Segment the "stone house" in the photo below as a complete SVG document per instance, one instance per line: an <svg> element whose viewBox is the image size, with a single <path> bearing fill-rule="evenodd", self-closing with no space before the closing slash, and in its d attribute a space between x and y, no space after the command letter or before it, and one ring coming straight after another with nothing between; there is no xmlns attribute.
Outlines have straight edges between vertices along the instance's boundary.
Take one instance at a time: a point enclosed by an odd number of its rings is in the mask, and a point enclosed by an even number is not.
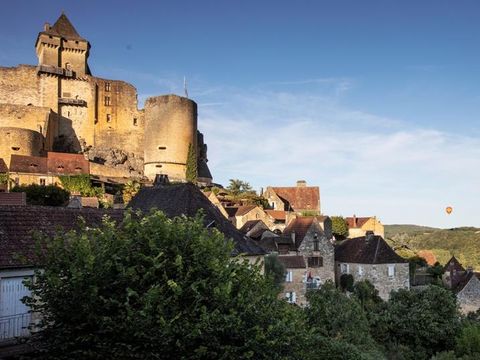
<svg viewBox="0 0 480 360"><path fill-rule="evenodd" d="M46 157L18 155L12 155L10 163L9 177L13 180L16 185L27 185L31 184L48 185L60 184L59 176L66 175L74 175L89 174L89 162L80 154L76 154L48 152Z"/></svg>
<svg viewBox="0 0 480 360"><path fill-rule="evenodd" d="M281 296L288 298L290 302L294 302L300 305L306 305L306 294L307 290L313 290L318 288L328 280L335 281L334 262L334 247L332 243L331 222L330 218L324 216L312 217L298 217L290 222L281 236L271 237L265 237L258 243L269 252L274 252L279 254L279 260L286 266L286 279L285 288Z"/></svg>
<svg viewBox="0 0 480 360"><path fill-rule="evenodd" d="M271 221L263 209L256 205L242 205L240 206L233 206L224 208L228 215L228 218L237 229L240 229L247 222L251 220L261 220L268 225L272 225Z"/></svg>
<svg viewBox="0 0 480 360"><path fill-rule="evenodd" d="M248 220L239 230L250 238L255 240L260 241L265 238L272 237L278 237L278 234L272 232L266 224L261 220Z"/></svg>
<svg viewBox="0 0 480 360"><path fill-rule="evenodd" d="M370 234L370 235L345 240L335 246L335 275L337 284L339 284L341 276L345 274L351 274L355 282L367 280L374 285L382 299L388 300L391 292L400 289L410 289L409 269L409 265L407 261L395 253L395 251L387 244L383 238L377 235Z"/></svg>
<svg viewBox="0 0 480 360"><path fill-rule="evenodd" d="M320 192L318 186L308 186L304 180L297 181L297 186L293 187L267 187L265 191L262 195L268 202L273 210L294 212L300 215L318 215L321 213L320 206Z"/></svg>
<svg viewBox="0 0 480 360"><path fill-rule="evenodd" d="M466 314L473 311L480 309L480 273L476 273L471 269L465 269L455 256L451 258L444 267L444 274L442 278L444 285L455 292L461 311Z"/></svg>
<svg viewBox="0 0 480 360"><path fill-rule="evenodd" d="M356 214L351 217L347 217L346 220L348 225L349 231L348 238L352 238L364 236L369 232L371 232L375 235L382 236L380 237L384 238L384 227L381 223L375 216L371 217L356 217Z"/></svg>

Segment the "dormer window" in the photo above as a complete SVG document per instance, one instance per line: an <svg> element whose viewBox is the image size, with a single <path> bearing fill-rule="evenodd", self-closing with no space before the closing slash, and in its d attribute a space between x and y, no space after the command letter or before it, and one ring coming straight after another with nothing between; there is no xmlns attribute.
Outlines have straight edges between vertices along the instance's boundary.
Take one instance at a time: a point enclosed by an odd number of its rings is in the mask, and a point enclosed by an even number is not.
<svg viewBox="0 0 480 360"><path fill-rule="evenodd" d="M63 171L64 170L64 166L63 165L59 165L58 167L57 165L57 170L59 171Z"/></svg>
<svg viewBox="0 0 480 360"><path fill-rule="evenodd" d="M32 163L31 162L30 167L34 168L38 167L38 165L34 163Z"/></svg>
<svg viewBox="0 0 480 360"><path fill-rule="evenodd" d="M80 167L76 167L75 170L77 172L81 172L82 170L82 168Z"/></svg>

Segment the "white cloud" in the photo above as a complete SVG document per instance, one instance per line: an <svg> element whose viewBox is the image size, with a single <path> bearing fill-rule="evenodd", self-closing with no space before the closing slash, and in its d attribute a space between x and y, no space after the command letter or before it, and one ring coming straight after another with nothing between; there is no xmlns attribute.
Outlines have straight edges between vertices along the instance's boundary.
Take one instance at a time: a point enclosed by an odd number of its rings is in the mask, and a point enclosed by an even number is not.
<svg viewBox="0 0 480 360"><path fill-rule="evenodd" d="M334 91L331 96L255 90L225 89L212 97L220 101L228 98L228 106L199 107L199 126L205 134L209 149L210 167L216 180L226 184L230 178L239 178L249 181L257 188L269 185L293 185L297 179L305 179L311 184L319 185L322 193L322 209L329 214L377 215L386 223L414 223L446 227L457 225L480 225L474 211L480 190L480 139L411 126L396 119L390 119L351 109L341 104ZM448 218L442 210L448 205L454 206L454 213Z"/></svg>

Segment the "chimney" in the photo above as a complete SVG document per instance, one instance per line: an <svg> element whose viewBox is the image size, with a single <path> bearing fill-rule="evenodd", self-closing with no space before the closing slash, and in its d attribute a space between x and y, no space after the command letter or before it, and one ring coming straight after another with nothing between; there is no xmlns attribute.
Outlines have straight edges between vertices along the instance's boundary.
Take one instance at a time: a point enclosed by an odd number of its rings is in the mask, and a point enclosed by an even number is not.
<svg viewBox="0 0 480 360"><path fill-rule="evenodd" d="M355 213L353 216L352 227L355 228L357 227L357 219Z"/></svg>
<svg viewBox="0 0 480 360"><path fill-rule="evenodd" d="M160 186L167 185L169 184L169 180L168 175L162 174L156 174L155 179L153 185L155 187Z"/></svg>
<svg viewBox="0 0 480 360"><path fill-rule="evenodd" d="M371 231L367 231L366 234L366 241L367 243L374 239L374 235L375 236L373 232Z"/></svg>
<svg viewBox="0 0 480 360"><path fill-rule="evenodd" d="M260 196L263 196L263 187L261 187L260 190Z"/></svg>
<svg viewBox="0 0 480 360"><path fill-rule="evenodd" d="M44 25L44 31L46 31L50 30L51 26L47 21Z"/></svg>
<svg viewBox="0 0 480 360"><path fill-rule="evenodd" d="M307 185L306 181L304 180L298 180L296 184L298 188L299 187L306 187Z"/></svg>

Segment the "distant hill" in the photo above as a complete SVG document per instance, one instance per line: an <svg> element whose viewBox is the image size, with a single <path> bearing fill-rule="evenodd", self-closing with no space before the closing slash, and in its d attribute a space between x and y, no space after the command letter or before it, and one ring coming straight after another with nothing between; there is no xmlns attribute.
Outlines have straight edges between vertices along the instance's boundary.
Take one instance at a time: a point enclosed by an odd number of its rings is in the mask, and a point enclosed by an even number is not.
<svg viewBox="0 0 480 360"><path fill-rule="evenodd" d="M449 229L441 229L415 225L385 225L385 236L387 240L396 250L401 256L412 256L417 252L421 250L429 250L433 252L437 259L441 264L445 264L453 254L465 266L471 266L480 272L480 228L469 227L465 227Z"/></svg>

